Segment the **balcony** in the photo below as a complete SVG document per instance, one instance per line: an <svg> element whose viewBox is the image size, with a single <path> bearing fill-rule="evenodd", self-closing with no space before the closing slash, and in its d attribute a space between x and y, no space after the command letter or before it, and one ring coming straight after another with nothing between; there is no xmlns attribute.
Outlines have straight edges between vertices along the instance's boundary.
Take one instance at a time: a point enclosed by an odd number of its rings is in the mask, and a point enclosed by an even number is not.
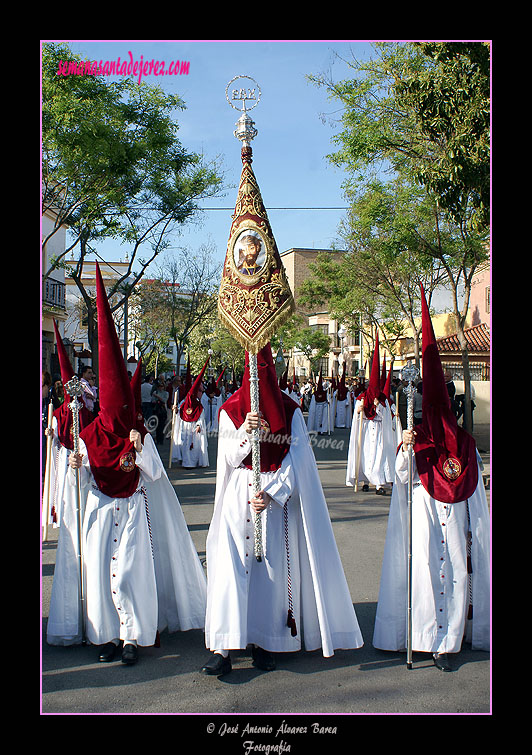
<svg viewBox="0 0 532 755"><path fill-rule="evenodd" d="M66 288L64 282L57 281L51 278L47 278L43 283L43 299L42 303L46 306L57 307L65 311L65 294Z"/></svg>

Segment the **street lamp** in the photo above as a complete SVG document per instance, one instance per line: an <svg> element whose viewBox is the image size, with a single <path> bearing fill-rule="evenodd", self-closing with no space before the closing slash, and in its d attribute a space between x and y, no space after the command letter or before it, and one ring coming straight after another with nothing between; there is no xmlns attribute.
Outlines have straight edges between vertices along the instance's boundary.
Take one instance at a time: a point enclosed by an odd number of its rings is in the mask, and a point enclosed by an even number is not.
<svg viewBox="0 0 532 755"><path fill-rule="evenodd" d="M342 364L346 361L344 353L344 339L346 335L347 331L344 325L341 325L337 332L337 334L341 341L341 359L337 360Z"/></svg>

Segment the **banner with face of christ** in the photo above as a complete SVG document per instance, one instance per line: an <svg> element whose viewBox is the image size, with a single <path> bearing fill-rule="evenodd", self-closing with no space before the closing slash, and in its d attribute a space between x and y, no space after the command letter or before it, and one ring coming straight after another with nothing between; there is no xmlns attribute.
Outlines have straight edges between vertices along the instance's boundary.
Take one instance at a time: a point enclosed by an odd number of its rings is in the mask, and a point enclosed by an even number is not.
<svg viewBox="0 0 532 755"><path fill-rule="evenodd" d="M256 354L271 338L277 328L285 322L294 310L294 301L270 225L255 176L251 167L252 157L251 147L246 146L241 149L243 165L236 204L231 227L218 300L218 313L223 324L249 353Z"/></svg>

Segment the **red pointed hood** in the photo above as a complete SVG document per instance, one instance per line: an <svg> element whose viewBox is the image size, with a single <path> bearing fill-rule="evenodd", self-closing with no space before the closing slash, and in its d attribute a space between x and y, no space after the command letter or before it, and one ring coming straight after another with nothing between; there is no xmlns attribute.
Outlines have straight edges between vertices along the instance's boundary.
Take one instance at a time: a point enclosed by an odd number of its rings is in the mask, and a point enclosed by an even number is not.
<svg viewBox="0 0 532 755"><path fill-rule="evenodd" d="M377 329L375 345L371 366L371 372L368 386L363 394L364 396L364 413L368 419L372 419L376 414L376 407L373 399L382 397L382 392L380 386L380 368L379 345L379 337Z"/></svg>
<svg viewBox="0 0 532 755"><path fill-rule="evenodd" d="M257 362L259 382L259 409L264 427L268 428L272 439L261 441L260 448L261 472L275 471L280 467L283 459L289 449L292 417L298 406L288 395L281 391L275 370L270 344L269 343L257 353ZM249 355L246 351L245 367L242 385L224 404L222 408L228 415L237 429L243 424L247 413L251 411L249 368ZM247 468L252 469L251 452L243 462Z"/></svg>
<svg viewBox="0 0 532 755"><path fill-rule="evenodd" d="M455 416L451 409L446 383L423 287L421 287L422 301L422 375L423 383L422 406L422 423L415 428L416 436L414 447L417 469L423 486L432 497L444 503L453 503L464 500L471 496L475 490L478 482L478 469L475 440L463 428L459 427Z"/></svg>
<svg viewBox="0 0 532 755"><path fill-rule="evenodd" d="M315 401L318 403L322 403L326 401L327 397L327 391L323 388L322 375L322 371L320 370L318 381L314 395Z"/></svg>
<svg viewBox="0 0 532 755"><path fill-rule="evenodd" d="M108 429L125 437L129 436L129 432L135 424L135 405L129 377L117 334L116 328L105 289L99 265L96 264L98 327L98 367L100 418L102 422Z"/></svg>
<svg viewBox="0 0 532 755"><path fill-rule="evenodd" d="M339 381L337 391L337 401L346 401L348 391L345 383L346 371L346 363L344 362L343 366L342 375Z"/></svg>
<svg viewBox="0 0 532 755"><path fill-rule="evenodd" d="M56 320L54 318L53 322L57 346L57 349L60 366L61 378L64 386L74 375L74 371L69 358L59 331Z"/></svg>
<svg viewBox="0 0 532 755"><path fill-rule="evenodd" d="M199 418L203 410L203 406L199 397L200 388L203 381L204 374L209 362L210 357L208 357L201 371L195 380L187 394L185 399L180 409L180 415L182 420L189 422L196 422Z"/></svg>
<svg viewBox="0 0 532 755"><path fill-rule="evenodd" d="M53 414L57 422L57 429L58 439L62 446L73 451L72 422L72 412L69 406L72 399L68 394L65 387L67 383L75 374L59 331L56 321L53 321L54 327L62 382L63 384L65 395L63 404L55 410ZM80 431L94 420L94 414L83 404L83 397L81 397L81 405L79 413L79 419Z"/></svg>
<svg viewBox="0 0 532 755"><path fill-rule="evenodd" d="M386 367L386 356L384 353L383 358L382 369L380 383L380 387L382 392L384 392L384 388L386 383L387 376Z"/></svg>
<svg viewBox="0 0 532 755"><path fill-rule="evenodd" d="M221 392L220 383L221 381L226 368L224 368L216 381L216 385L215 394L218 398L221 394Z"/></svg>
<svg viewBox="0 0 532 755"><path fill-rule="evenodd" d="M129 497L137 488L140 475L139 469L135 464L135 454L134 445L129 439L130 429L137 429L134 397L99 267L97 263L96 271L97 305L98 320L99 390L100 412L94 421L82 431L81 436L85 443L93 476L100 491L111 497Z"/></svg>

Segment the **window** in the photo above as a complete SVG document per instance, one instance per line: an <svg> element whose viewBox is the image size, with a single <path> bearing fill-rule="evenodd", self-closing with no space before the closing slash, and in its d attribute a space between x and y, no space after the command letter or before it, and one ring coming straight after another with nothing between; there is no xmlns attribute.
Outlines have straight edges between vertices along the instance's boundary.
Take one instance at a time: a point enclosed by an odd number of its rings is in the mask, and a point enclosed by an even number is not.
<svg viewBox="0 0 532 755"><path fill-rule="evenodd" d="M320 371L322 371L323 376L327 375L329 370L329 361L328 357L323 357L318 360L316 367L316 375L318 376Z"/></svg>
<svg viewBox="0 0 532 755"><path fill-rule="evenodd" d="M470 378L474 381L490 381L490 365L482 362L470 362L469 366L470 370ZM463 370L463 366L461 362L443 362L444 370L450 372L453 380L464 380Z"/></svg>
<svg viewBox="0 0 532 755"><path fill-rule="evenodd" d="M326 322L325 324L320 324L312 325L309 327L313 330L321 331L327 335L329 334L329 326Z"/></svg>

